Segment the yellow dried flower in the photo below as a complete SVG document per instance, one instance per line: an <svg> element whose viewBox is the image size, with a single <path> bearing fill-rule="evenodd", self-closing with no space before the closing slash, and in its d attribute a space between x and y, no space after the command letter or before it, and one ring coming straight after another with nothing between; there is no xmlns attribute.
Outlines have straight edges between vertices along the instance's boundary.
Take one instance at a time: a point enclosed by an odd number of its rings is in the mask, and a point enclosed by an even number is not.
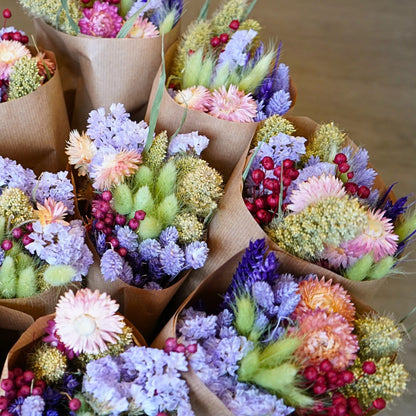
<svg viewBox="0 0 416 416"><path fill-rule="evenodd" d="M204 228L203 224L198 219L196 215L189 213L184 213L177 215L173 223L178 232L179 236L179 243L186 244L190 243L194 241L200 241L203 235Z"/></svg>
<svg viewBox="0 0 416 416"><path fill-rule="evenodd" d="M34 210L29 198L21 189L17 188L8 188L3 191L0 197L0 215L10 220L10 224L14 226L28 220L34 219Z"/></svg>
<svg viewBox="0 0 416 416"><path fill-rule="evenodd" d="M252 141L252 147L256 147L265 137L266 144L270 138L277 135L279 133L283 133L289 135L293 135L296 130L293 124L286 119L278 115L273 115L265 120L257 131Z"/></svg>
<svg viewBox="0 0 416 416"><path fill-rule="evenodd" d="M67 358L63 353L56 348L44 343L42 343L34 352L28 355L28 361L29 369L33 371L35 378L43 380L47 383L52 383L59 382L62 378L67 369Z"/></svg>
<svg viewBox="0 0 416 416"><path fill-rule="evenodd" d="M232 20L236 20L241 21L244 17L246 13L248 6L248 0L228 0L216 11L211 20L212 24L212 29L214 34L218 35L229 31L229 25Z"/></svg>
<svg viewBox="0 0 416 416"><path fill-rule="evenodd" d="M24 96L38 89L41 85L42 78L39 73L36 59L24 56L15 63L12 70L9 81L9 91L8 95L10 101Z"/></svg>
<svg viewBox="0 0 416 416"><path fill-rule="evenodd" d="M153 172L157 172L161 167L165 159L167 154L168 144L169 139L166 131L162 131L162 132L155 136L151 146L147 152L143 153L143 164L150 168Z"/></svg>

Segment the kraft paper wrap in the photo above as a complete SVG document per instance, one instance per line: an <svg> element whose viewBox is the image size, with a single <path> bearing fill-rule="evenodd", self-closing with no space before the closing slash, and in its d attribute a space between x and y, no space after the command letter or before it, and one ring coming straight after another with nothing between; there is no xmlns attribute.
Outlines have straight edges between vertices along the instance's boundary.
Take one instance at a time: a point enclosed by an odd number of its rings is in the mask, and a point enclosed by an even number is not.
<svg viewBox="0 0 416 416"><path fill-rule="evenodd" d="M151 346L157 348L163 348L167 338L177 336L176 331L177 322L180 314L186 308L192 306L193 303L199 299L203 300L208 313L215 313L216 309L222 300L223 295L231 283L234 272L244 253L245 248L236 254L210 275L188 296L155 339ZM183 377L188 383L190 390L191 405L196 415L211 416L233 416L233 413L229 411L219 398L213 393L208 388L195 373L191 368L187 373L182 373ZM361 315L375 311L360 299L352 297L357 313ZM291 273L291 264L286 264L286 260L281 251L276 253L280 263L279 272L283 273L283 270Z"/></svg>
<svg viewBox="0 0 416 416"><path fill-rule="evenodd" d="M1 379L8 378L8 370L19 366L23 369L26 365L26 356L31 350L34 342L40 340L45 334L46 336L45 330L48 321L54 319L55 315L54 313L41 317L34 322L30 327L26 329L10 350L7 356L1 375ZM133 332L133 339L136 345L141 346L145 346L147 345L144 339L138 330L126 319L125 320L126 324L132 328ZM0 387L0 395L4 394Z"/></svg>
<svg viewBox="0 0 416 416"><path fill-rule="evenodd" d="M289 270L294 274L298 276L314 273L340 283L352 295L370 304L377 292L389 278L369 281L352 281L318 265L300 259L284 251L273 242L269 238L265 232L256 222L246 207L242 197L243 186L242 175L248 160L247 156L250 145L247 146L224 190L224 195L219 203L219 207L210 224L208 230L207 243L210 251L207 261L203 268L192 272L190 277L182 287L177 297L177 301L183 300L185 296L194 290L197 285L234 255L248 245L249 241L265 237L267 244L271 250L279 252L279 256L282 260L282 266L281 271ZM312 136L318 126L316 122L306 117L291 117L286 118L293 123L297 129L295 134L308 138ZM378 175L374 185L381 190L385 191L386 187ZM349 145L356 146L351 140L347 139Z"/></svg>
<svg viewBox="0 0 416 416"><path fill-rule="evenodd" d="M228 180L237 162L243 153L248 143L250 143L253 136L259 123L255 122L249 123L242 123L219 119L202 112L190 109L187 110L174 101L174 100L164 88L160 109L156 126L156 131L166 130L169 136L173 135L180 125L185 112L186 112L186 118L183 125L180 130L180 133L187 133L198 130L199 134L207 136L210 141L208 147L202 152L201 157L222 174L225 183ZM158 86L162 68L160 67L158 72L154 80L144 120L149 123L152 106ZM177 45L173 44L169 49L165 56L166 68L166 73L169 74L171 65ZM296 89L292 81L290 87L290 92L292 99L292 108L296 100Z"/></svg>
<svg viewBox="0 0 416 416"><path fill-rule="evenodd" d="M127 284L119 279L113 282L104 281L100 268L100 259L98 254L91 241L88 246L94 255L94 264L90 267L87 279L87 285L92 291L97 289L101 292L105 292L115 299L120 306L120 312L137 328L147 341L151 341L160 328L158 326L163 312L170 301L186 280L189 274L189 270L185 273L172 285L162 290L152 290L135 287Z"/></svg>
<svg viewBox="0 0 416 416"><path fill-rule="evenodd" d="M64 149L66 140L69 136L69 125L58 67L51 79L46 82L34 92L14 100L0 103L0 155L15 160L27 168L33 169L38 176L44 170L56 172L65 168L66 160ZM48 50L44 50L46 58L56 61L54 53Z"/></svg>
<svg viewBox="0 0 416 416"><path fill-rule="evenodd" d="M161 63L162 37L144 39L124 38L120 39L110 38L100 38L83 35L74 36L66 34L55 29L40 19L35 19L34 23L37 42L41 46L55 51L58 63L63 73L63 86L71 122L71 128L81 131L86 129L88 115L91 110L104 107L107 112L112 103L122 103L134 120L142 120L148 100L154 76ZM164 37L164 46L165 50L177 39L180 31L180 22Z"/></svg>

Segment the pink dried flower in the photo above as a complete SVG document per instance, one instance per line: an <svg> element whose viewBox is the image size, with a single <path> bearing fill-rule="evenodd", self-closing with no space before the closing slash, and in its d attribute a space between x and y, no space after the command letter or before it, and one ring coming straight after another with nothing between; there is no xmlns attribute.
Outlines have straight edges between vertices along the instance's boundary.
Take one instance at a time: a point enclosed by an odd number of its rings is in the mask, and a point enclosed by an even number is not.
<svg viewBox="0 0 416 416"><path fill-rule="evenodd" d="M208 113L215 117L226 120L238 122L252 122L257 113L257 104L250 94L246 95L243 91L239 91L237 87L231 84L228 89L228 90L223 86L213 91L212 96L212 101Z"/></svg>
<svg viewBox="0 0 416 416"><path fill-rule="evenodd" d="M127 37L130 38L143 38L141 39L158 37L159 33L158 28L151 22L146 18L142 16L139 16L132 27L128 33Z"/></svg>
<svg viewBox="0 0 416 416"><path fill-rule="evenodd" d="M6 80L9 78L12 68L16 61L20 59L24 56L30 56L30 52L21 42L4 40L0 42L0 80Z"/></svg>
<svg viewBox="0 0 416 416"><path fill-rule="evenodd" d="M124 325L123 317L116 314L119 305L105 293L101 293L97 290L93 292L88 288L79 290L75 295L71 289L59 299L56 309L56 314L55 318L56 326L56 333L61 341L69 348L73 349L75 353L90 353L95 354L107 350L107 343L114 344L119 340L118 334L122 333Z"/></svg>
<svg viewBox="0 0 416 416"><path fill-rule="evenodd" d="M117 6L104 2L95 1L92 8L84 8L83 11L84 17L80 19L78 23L81 33L87 35L106 38L115 38L122 27L123 22L123 18L119 15Z"/></svg>
<svg viewBox="0 0 416 416"><path fill-rule="evenodd" d="M67 213L67 208L62 201L56 201L52 198L46 198L43 205L38 202L37 205L37 209L35 212L42 226L49 224L56 223L69 224L63 219Z"/></svg>
<svg viewBox="0 0 416 416"><path fill-rule="evenodd" d="M212 103L212 96L210 92L206 87L202 86L194 86L177 92L174 98L175 102L176 102L183 107L188 107L189 109L193 109L197 111L206 112L208 111Z"/></svg>
<svg viewBox="0 0 416 416"><path fill-rule="evenodd" d="M83 133L82 132L81 136L77 130L70 131L70 136L66 148L66 154L68 155L68 159L69 163L75 167L78 171L78 176L85 176L88 171L88 165L90 164L91 160L97 151L96 147L94 143L87 134Z"/></svg>

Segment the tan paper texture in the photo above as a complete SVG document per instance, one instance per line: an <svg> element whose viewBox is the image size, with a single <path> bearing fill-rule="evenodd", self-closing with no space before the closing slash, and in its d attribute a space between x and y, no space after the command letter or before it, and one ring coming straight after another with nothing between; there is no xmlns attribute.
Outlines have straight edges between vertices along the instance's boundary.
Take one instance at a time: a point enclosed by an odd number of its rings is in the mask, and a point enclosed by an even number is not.
<svg viewBox="0 0 416 416"><path fill-rule="evenodd" d="M100 268L100 259L91 242L90 249L94 255L94 264L90 267L87 279L87 285L92 291L97 289L101 292L105 292L115 299L120 306L120 312L137 328L147 341L152 340L159 329L158 326L160 317L168 304L181 286L186 281L189 271L185 272L173 285L161 290L154 290L138 288L127 284L119 279L113 282L104 281Z"/></svg>
<svg viewBox="0 0 416 416"><path fill-rule="evenodd" d="M162 37L145 39L125 38L120 39L110 38L101 38L82 35L74 36L66 34L55 29L40 19L34 19L37 43L41 46L55 51L58 63L63 73L63 86L71 122L71 128L81 131L86 129L88 115L90 111L103 106L107 111L112 103L122 103L135 121L140 121L143 117L149 97L153 79L161 63ZM180 27L179 22L164 38L164 45L165 51L178 38Z"/></svg>
<svg viewBox="0 0 416 416"><path fill-rule="evenodd" d="M0 155L15 160L26 168L32 168L38 176L43 170L56 172L65 169L66 164L65 143L69 136L69 125L58 67L51 79L46 82L34 92L14 100L0 103ZM45 57L56 62L54 53L45 49Z"/></svg>
<svg viewBox="0 0 416 416"><path fill-rule="evenodd" d="M183 117L186 111L186 118L184 123L180 130L180 133L187 133L198 130L199 134L207 136L210 141L208 147L202 152L201 157L222 174L225 183L228 180L237 162L250 142L254 134L259 123L255 122L249 123L242 123L219 119L202 112L190 109L187 110L174 101L165 88L164 90L161 105L156 126L156 131L166 130L169 136L173 135L180 125ZM149 123L153 101L158 87L161 72L161 67L154 80L144 120ZM171 65L176 48L175 44L169 48L165 58L166 66L166 73L169 74ZM292 108L296 99L296 91L295 86L291 83Z"/></svg>
<svg viewBox="0 0 416 416"><path fill-rule="evenodd" d="M207 261L203 268L192 272L190 277L181 288L175 301L177 303L182 300L201 282L236 253L248 246L250 240L265 238L270 249L279 253L279 257L282 261L282 272L287 270L298 276L314 273L340 283L352 295L370 304L378 291L388 278L369 281L352 281L318 265L299 259L284 251L272 241L254 219L246 207L242 198L243 186L242 175L247 162L247 154L250 146L248 144L244 152L225 187L224 195L220 201L218 209L208 228L207 244L210 249ZM293 117L287 116L288 120L292 122L297 129L295 134L308 138L312 136L318 126L316 122L306 117ZM385 190L385 185L378 175L375 184L378 189ZM355 146L349 139L348 143Z"/></svg>

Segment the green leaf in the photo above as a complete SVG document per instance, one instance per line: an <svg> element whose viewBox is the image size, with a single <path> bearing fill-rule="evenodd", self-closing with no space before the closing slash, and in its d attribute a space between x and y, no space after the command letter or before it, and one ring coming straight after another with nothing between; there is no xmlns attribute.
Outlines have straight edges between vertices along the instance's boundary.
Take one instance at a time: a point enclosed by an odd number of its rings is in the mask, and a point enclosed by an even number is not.
<svg viewBox="0 0 416 416"><path fill-rule="evenodd" d="M257 2L257 0L253 0L251 4L248 8L242 20L243 21L245 21L252 10Z"/></svg>
<svg viewBox="0 0 416 416"><path fill-rule="evenodd" d="M67 0L61 0L62 7L63 7L66 13L69 23L76 34L79 34L80 32L79 26L76 23L71 16L69 12L68 4Z"/></svg>
<svg viewBox="0 0 416 416"><path fill-rule="evenodd" d="M119 6L120 15L123 17L125 17L125 16L130 9L133 3L133 0L121 0L118 6Z"/></svg>
<svg viewBox="0 0 416 416"><path fill-rule="evenodd" d="M200 13L197 19L197 21L204 20L207 18L208 11L210 3L210 0L206 0L200 11Z"/></svg>
<svg viewBox="0 0 416 416"><path fill-rule="evenodd" d="M137 11L125 22L120 30L117 35L116 38L125 38L128 34L133 26L137 18L144 6L142 8Z"/></svg>
<svg viewBox="0 0 416 416"><path fill-rule="evenodd" d="M164 37L162 34L162 46L161 50L162 58L162 68L158 86L154 99L152 106L149 123L149 127L148 134L144 150L145 151L149 150L153 140L153 135L155 131L157 120L159 113L165 87L166 75L165 63L164 50Z"/></svg>

